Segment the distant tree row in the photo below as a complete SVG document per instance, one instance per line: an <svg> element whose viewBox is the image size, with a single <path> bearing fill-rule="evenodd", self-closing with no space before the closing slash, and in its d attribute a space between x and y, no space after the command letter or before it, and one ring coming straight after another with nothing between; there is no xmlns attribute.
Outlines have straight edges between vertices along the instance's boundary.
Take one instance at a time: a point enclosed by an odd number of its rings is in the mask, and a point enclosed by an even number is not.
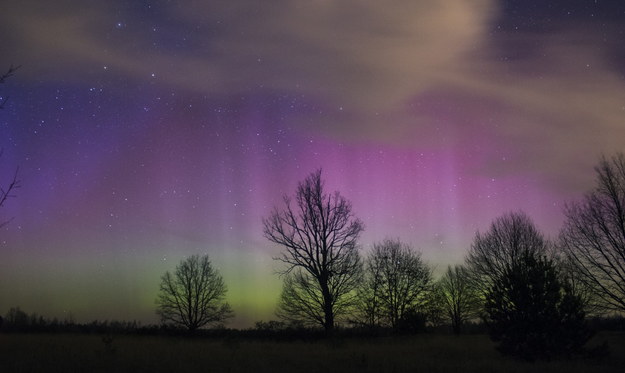
<svg viewBox="0 0 625 373"><path fill-rule="evenodd" d="M287 265L283 271L284 285L277 314L284 320L319 325L331 332L338 320L355 322L363 325L397 328L419 314L431 323L441 322L441 314L458 334L463 324L478 317L487 323L494 339L500 342L501 352L524 356L566 354L578 351L591 335L584 322L586 312L625 311L625 155L619 154L609 159L603 157L596 169L597 185L581 202L567 205L565 212L567 219L558 240L551 243L538 231L529 217L521 212L508 214L496 219L486 233L477 233L463 265L448 268L440 280L433 282L431 269L421 259L420 254L398 240L388 240L376 244L366 260L361 260L356 242L363 229L362 221L353 216L351 204L337 192L329 195L324 189L319 169L298 185L294 200L285 196L285 207L274 211L263 223L266 238L286 249L278 259Z"/></svg>
<svg viewBox="0 0 625 373"><path fill-rule="evenodd" d="M318 325L330 333L339 322L374 328L389 328L399 331L422 330L427 322L434 323L449 321L456 332L460 332L461 325L477 316L478 303L475 292L468 282L468 273L465 267L451 267L439 281L434 281L431 267L423 261L419 252L397 239L387 239L374 245L369 255L363 261L358 251L357 240L364 228L362 222L353 216L351 204L337 192L330 194L325 193L320 169L310 175L298 185L294 204L289 196L284 198L285 209L275 209L268 219L263 220L265 237L286 248L278 260L286 264L286 268L281 272L284 282L277 313L280 318L288 322L311 326Z"/></svg>
<svg viewBox="0 0 625 373"><path fill-rule="evenodd" d="M36 313L28 314L19 307L11 307L4 317L5 318L0 317L0 329L4 331L13 332L45 332L65 330L75 325L75 323L71 315L63 320L60 320L56 318L50 319Z"/></svg>
<svg viewBox="0 0 625 373"><path fill-rule="evenodd" d="M175 334L181 331L159 325L143 325L136 321L124 321L108 320L100 321L96 320L86 323L80 323L75 320L71 313L66 317L62 319L54 318L49 318L36 313L28 313L16 306L10 308L4 317L0 317L0 331L10 333L82 333L89 334L93 333L102 334Z"/></svg>
<svg viewBox="0 0 625 373"><path fill-rule="evenodd" d="M276 208L263 222L265 238L285 249L277 259L285 265L280 271L284 283L276 315L288 324L324 328L328 334L339 324L407 330L420 330L427 323L431 325L447 324L458 334L469 321L481 320L486 324L500 351L530 359L572 354L579 351L592 334L587 327L585 317L588 313L625 312L625 155L618 154L610 159L603 157L596 168L597 186L579 202L568 204L565 209L566 221L558 239L552 242L542 235L524 212L509 213L494 220L487 232L477 232L463 265L449 266L438 281L433 278L431 267L423 261L419 252L397 239L390 239L374 244L372 251L363 259L359 251L358 240L364 228L363 222L353 215L351 203L338 193L326 193L320 169L298 184L294 198L285 196L283 209ZM162 278L159 311L163 321L176 323L192 330L214 322L221 322L232 315L231 309L223 300L226 290L220 275L213 270L207 257L191 257L177 268L174 277L168 273Z"/></svg>

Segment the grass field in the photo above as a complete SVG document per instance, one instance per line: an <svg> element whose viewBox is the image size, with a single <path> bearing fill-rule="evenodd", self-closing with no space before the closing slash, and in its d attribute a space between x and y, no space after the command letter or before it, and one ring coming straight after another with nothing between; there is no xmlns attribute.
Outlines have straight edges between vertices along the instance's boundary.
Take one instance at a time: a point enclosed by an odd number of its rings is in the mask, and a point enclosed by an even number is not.
<svg viewBox="0 0 625 373"><path fill-rule="evenodd" d="M256 372L520 372L623 372L625 367L625 334L610 333L594 337L593 344L608 340L611 355L602 359L575 359L532 363L501 357L495 350L487 336L479 335L450 336L446 335L421 335L410 337L359 339L335 339L331 340L283 342L241 339L219 339L143 336L115 336L110 344L105 343L101 335L0 334L0 371L5 372Z"/></svg>

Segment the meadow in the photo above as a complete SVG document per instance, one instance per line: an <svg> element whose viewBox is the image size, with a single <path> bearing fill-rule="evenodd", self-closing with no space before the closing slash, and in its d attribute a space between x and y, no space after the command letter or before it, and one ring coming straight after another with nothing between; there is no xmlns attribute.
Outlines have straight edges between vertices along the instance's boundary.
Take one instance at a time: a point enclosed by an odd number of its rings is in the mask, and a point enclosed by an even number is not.
<svg viewBox="0 0 625 373"><path fill-rule="evenodd" d="M245 338L196 338L165 336L118 335L108 338L102 335L62 334L0 334L0 371L5 372L256 372L481 372L568 372L622 372L625 365L625 333L602 333L591 340L591 345L608 341L611 354L603 358L590 358L558 359L550 361L528 362L501 356L495 350L493 344L486 335L464 335L458 336L429 334L406 337L352 338L336 338L311 341L281 341Z"/></svg>

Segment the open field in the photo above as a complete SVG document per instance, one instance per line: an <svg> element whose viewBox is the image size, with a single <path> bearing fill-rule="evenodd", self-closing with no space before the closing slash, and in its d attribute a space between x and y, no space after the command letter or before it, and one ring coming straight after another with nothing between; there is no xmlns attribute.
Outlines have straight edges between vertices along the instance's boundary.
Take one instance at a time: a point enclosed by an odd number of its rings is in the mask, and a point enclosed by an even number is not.
<svg viewBox="0 0 625 373"><path fill-rule="evenodd" d="M611 350L610 356L600 360L580 359L530 363L502 357L496 351L486 335L467 335L458 337L446 335L421 335L409 337L322 340L311 342L278 342L266 340L192 338L145 336L115 336L108 345L101 335L36 335L8 334L0 335L0 367L2 372L226 372L465 372L621 372L625 364L625 333L612 333L596 336L592 344L607 340Z"/></svg>

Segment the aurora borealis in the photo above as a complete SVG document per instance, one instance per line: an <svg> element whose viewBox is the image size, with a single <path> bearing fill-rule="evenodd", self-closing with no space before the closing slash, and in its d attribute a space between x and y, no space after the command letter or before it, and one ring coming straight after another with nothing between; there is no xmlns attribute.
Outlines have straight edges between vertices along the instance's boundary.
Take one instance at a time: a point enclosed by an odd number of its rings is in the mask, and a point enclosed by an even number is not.
<svg viewBox="0 0 625 373"><path fill-rule="evenodd" d="M16 74L0 86L0 96L10 98L0 113L0 185L4 186L18 165L22 188L0 210L0 221L14 218L0 233L0 315L13 306L59 319L71 313L78 321L117 319L156 322L154 302L161 274L172 269L184 256L208 253L229 287L228 299L237 316L230 326L250 326L254 321L271 319L281 286L272 256L281 250L262 237L262 219L311 172L321 167L328 190L337 190L353 203L354 213L364 221L363 252L385 237L398 238L423 252L424 258L439 269L462 260L477 229L485 230L493 219L507 211L524 210L544 233L555 238L562 223L562 206L593 186L593 167L601 155L625 150L625 4L620 1L584 0L400 0L152 1L6 0L0 18L0 71L21 64Z"/></svg>

